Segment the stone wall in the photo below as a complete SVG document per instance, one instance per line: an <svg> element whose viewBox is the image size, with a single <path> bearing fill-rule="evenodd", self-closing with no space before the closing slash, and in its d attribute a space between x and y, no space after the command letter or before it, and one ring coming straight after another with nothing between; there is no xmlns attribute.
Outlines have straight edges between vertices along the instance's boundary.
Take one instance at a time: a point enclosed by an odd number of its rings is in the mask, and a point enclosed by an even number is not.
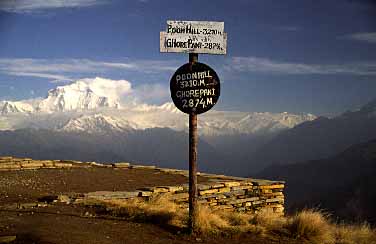
<svg viewBox="0 0 376 244"><path fill-rule="evenodd" d="M34 160L30 158L22 158L4 157L0 157L0 171L21 170L33 170L37 169L46 168L44 169L70 168L74 166L74 164L79 163L79 161L75 161L55 160Z"/></svg>
<svg viewBox="0 0 376 244"><path fill-rule="evenodd" d="M284 211L284 197L283 192L284 186L284 182L269 181L244 178L222 177L218 178L214 175L202 174L201 172L201 176L210 177L210 181L204 184L198 184L198 203L212 208L218 210L225 210L245 212L256 213L262 209L269 209L276 213L283 215ZM163 195L183 206L188 206L188 184L175 186L159 186L143 188L133 192L112 192L102 191L85 194L84 199L108 200L119 199L129 199L140 198L147 201L151 198Z"/></svg>
<svg viewBox="0 0 376 244"><path fill-rule="evenodd" d="M202 177L206 178L206 182L198 185L198 203L219 210L224 210L256 213L262 209L269 209L276 213L284 214L284 182L226 176L203 173L197 173ZM153 166L136 165L125 162L110 164L102 164L94 162L84 162L69 160L35 160L27 158L0 157L0 171L19 170L60 169L69 169L80 168L101 167L112 168L115 170L130 170L134 169L151 170L171 174L178 174L188 177L188 171L183 170L160 168ZM137 198L146 201L153 197L157 197L162 195L167 197L184 207L188 207L188 184L173 186L158 186L143 188L131 192L117 191L101 191L82 194L71 194L68 196L58 196L59 201L73 203L81 203L87 200L105 200L120 199L124 200Z"/></svg>

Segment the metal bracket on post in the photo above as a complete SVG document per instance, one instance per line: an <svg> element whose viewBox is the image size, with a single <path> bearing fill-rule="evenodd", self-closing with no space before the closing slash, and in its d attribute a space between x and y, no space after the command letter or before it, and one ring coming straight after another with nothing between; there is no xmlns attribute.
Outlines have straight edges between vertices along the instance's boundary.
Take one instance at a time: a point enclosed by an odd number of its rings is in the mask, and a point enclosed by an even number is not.
<svg viewBox="0 0 376 244"><path fill-rule="evenodd" d="M195 232L197 225L197 216L198 212L197 203L197 194L198 196L197 187L197 145L198 141L197 124L197 114L193 112L189 114L189 228L191 233ZM198 54L190 53L189 56L189 61L192 65L198 61Z"/></svg>

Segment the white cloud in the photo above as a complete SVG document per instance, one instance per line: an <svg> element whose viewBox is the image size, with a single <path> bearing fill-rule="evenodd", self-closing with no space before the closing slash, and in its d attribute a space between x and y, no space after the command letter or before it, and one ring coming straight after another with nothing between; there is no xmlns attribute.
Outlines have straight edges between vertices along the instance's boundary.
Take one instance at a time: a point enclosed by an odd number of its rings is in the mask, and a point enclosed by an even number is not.
<svg viewBox="0 0 376 244"><path fill-rule="evenodd" d="M354 40L367 42L372 43L376 43L376 32L365 32L361 33L356 33L349 35L345 36L345 38Z"/></svg>
<svg viewBox="0 0 376 244"><path fill-rule="evenodd" d="M171 74L181 65L181 61L175 60L128 60L121 62L117 62L99 61L87 59L24 59L0 58L0 74L28 77L35 77L47 79L52 83L65 82L69 82L74 80L78 77L89 77L95 75L101 75L105 76L114 71L121 71L134 72L142 74L156 74L167 73ZM363 62L335 64L314 64L287 62L251 56L249 57L234 57L226 59L223 72L225 76L229 76L234 75L234 72L252 72L274 74L308 74L329 75L334 74L357 75L376 75L376 62L371 63ZM159 90L157 86L152 89L146 88L150 91ZM162 97L163 95L154 93L153 96Z"/></svg>
<svg viewBox="0 0 376 244"><path fill-rule="evenodd" d="M112 68L123 69L141 72L146 73L154 73L162 71L175 71L178 66L177 62L175 61L153 60L134 60L136 61L131 61L123 63L111 62L93 62L92 60L91 64L97 66L105 68Z"/></svg>
<svg viewBox="0 0 376 244"><path fill-rule="evenodd" d="M4 70L18 72L18 71L29 72L91 72L99 69L104 66L101 62L97 62L86 59L27 59L29 58L23 59L16 58L14 59L5 59L0 59L0 70Z"/></svg>
<svg viewBox="0 0 376 244"><path fill-rule="evenodd" d="M56 8L82 7L87 7L102 4L108 3L108 0L1 0L0 5L0 9L7 12L24 13L29 13L44 10Z"/></svg>
<svg viewBox="0 0 376 244"><path fill-rule="evenodd" d="M57 75L44 73L26 72L15 72L9 71L11 72L4 72L9 75L20 76L33 77L44 78L49 79L51 83L68 82L73 80L63 75Z"/></svg>
<svg viewBox="0 0 376 244"><path fill-rule="evenodd" d="M36 77L50 79L52 83L71 81L70 75L77 76L77 75L97 73L99 72L103 73L114 70L123 70L144 73L148 73L173 72L180 64L176 61L154 60L128 60L125 62L107 62L84 59L14 59L0 58L0 73L16 76L23 76Z"/></svg>
<svg viewBox="0 0 376 244"><path fill-rule="evenodd" d="M73 91L80 91L84 90L89 89L95 94L102 97L107 97L113 100L119 101L124 105L154 104L159 102L164 101L169 98L169 88L161 84L145 84L134 86L130 81L126 80L116 80L99 77L94 78L88 78L80 79L69 84L64 86L66 90Z"/></svg>
<svg viewBox="0 0 376 244"><path fill-rule="evenodd" d="M251 72L256 72L278 74L316 74L325 75L336 74L359 75L376 75L376 63L359 63L337 64L319 65L321 64L309 64L277 61L265 58L253 57L233 57L227 64L225 68L226 71Z"/></svg>
<svg viewBox="0 0 376 244"><path fill-rule="evenodd" d="M97 77L94 79L88 78L79 80L78 82L81 81L87 84L94 93L100 96L113 98L117 100L121 100L125 95L130 94L134 91L132 89L132 85L129 81L125 80L114 80L103 78Z"/></svg>
<svg viewBox="0 0 376 244"><path fill-rule="evenodd" d="M156 83L157 84L146 84L140 85L134 88L133 95L136 99L136 101L142 101L140 102L151 101L162 101L167 100L170 96L170 91L168 86Z"/></svg>

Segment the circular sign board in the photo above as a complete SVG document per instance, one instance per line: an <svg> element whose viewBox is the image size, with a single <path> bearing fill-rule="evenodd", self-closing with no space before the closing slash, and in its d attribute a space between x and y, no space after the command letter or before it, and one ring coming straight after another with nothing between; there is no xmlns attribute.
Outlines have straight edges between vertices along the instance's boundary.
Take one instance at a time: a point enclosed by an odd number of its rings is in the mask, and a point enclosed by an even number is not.
<svg viewBox="0 0 376 244"><path fill-rule="evenodd" d="M193 63L189 63L185 64L176 70L170 81L170 89L173 102L178 109L185 113L192 114L200 114L208 111L217 103L220 93L220 81L215 71L206 64L197 62Z"/></svg>

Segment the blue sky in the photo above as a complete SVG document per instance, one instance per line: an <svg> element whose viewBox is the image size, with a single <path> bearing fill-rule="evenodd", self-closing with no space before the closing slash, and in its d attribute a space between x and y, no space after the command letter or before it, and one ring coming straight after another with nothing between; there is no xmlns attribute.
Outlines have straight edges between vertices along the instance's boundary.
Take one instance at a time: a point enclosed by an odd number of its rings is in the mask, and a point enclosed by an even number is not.
<svg viewBox="0 0 376 244"><path fill-rule="evenodd" d="M272 0L190 0L63 0L0 0L0 100L12 100L46 96L48 90L58 85L63 85L78 79L98 76L111 79L124 79L130 81L133 87L146 92L153 90L153 96L144 97L150 103L159 103L170 101L168 88L169 80L175 70L187 61L187 54L159 53L159 32L165 29L167 20L208 20L225 22L225 30L228 34L228 51L226 56L200 55L199 60L213 67L222 80L221 99L215 109L268 112L305 112L320 115L330 115L357 108L376 97L376 2L371 0L286 0L282 1Z"/></svg>

